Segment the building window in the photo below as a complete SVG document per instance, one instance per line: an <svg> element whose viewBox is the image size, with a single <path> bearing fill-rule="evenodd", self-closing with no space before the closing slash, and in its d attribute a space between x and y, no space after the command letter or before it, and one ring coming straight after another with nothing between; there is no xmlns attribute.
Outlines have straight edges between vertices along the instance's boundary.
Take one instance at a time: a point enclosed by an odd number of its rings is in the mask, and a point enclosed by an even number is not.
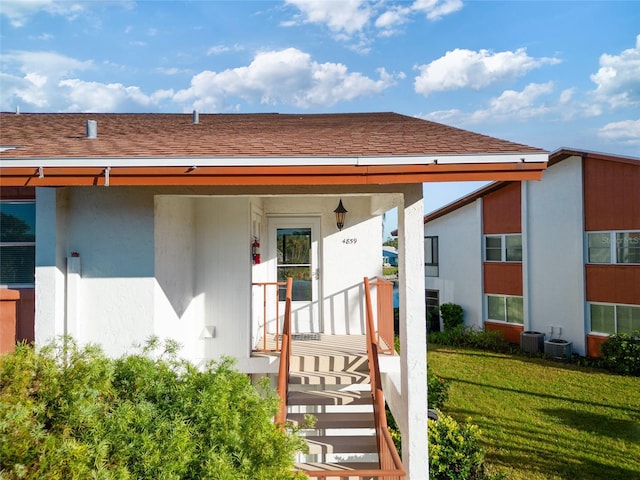
<svg viewBox="0 0 640 480"><path fill-rule="evenodd" d="M35 282L35 201L0 201L0 285L7 286L32 286Z"/></svg>
<svg viewBox="0 0 640 480"><path fill-rule="evenodd" d="M511 235L489 235L485 236L485 260L491 262L522 262L522 236L519 234L513 234Z"/></svg>
<svg viewBox="0 0 640 480"><path fill-rule="evenodd" d="M425 261L425 275L429 277L435 277L439 276L438 244L438 236L428 236L424 237Z"/></svg>
<svg viewBox="0 0 640 480"><path fill-rule="evenodd" d="M426 289L425 292L425 301L427 321L427 332L440 331L439 298L439 291Z"/></svg>
<svg viewBox="0 0 640 480"><path fill-rule="evenodd" d="M589 307L590 314L591 332L604 334L631 333L635 330L640 330L640 306L590 303Z"/></svg>
<svg viewBox="0 0 640 480"><path fill-rule="evenodd" d="M523 325L524 321L523 297L511 296L487 295L487 320L499 321L517 324Z"/></svg>
<svg viewBox="0 0 640 480"><path fill-rule="evenodd" d="M613 232L593 232L587 233L587 263L622 264L640 264L640 231L629 231Z"/></svg>

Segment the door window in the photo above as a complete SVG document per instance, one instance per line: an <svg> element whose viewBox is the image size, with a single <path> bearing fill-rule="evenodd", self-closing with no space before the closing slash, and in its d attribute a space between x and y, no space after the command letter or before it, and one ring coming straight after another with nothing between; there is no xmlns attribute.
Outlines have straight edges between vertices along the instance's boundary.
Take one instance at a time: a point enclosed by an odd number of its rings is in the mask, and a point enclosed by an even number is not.
<svg viewBox="0 0 640 480"><path fill-rule="evenodd" d="M312 301L312 276L311 253L311 228L277 228L277 278L278 282L285 282L289 276L293 279L292 301ZM280 287L279 296L281 301L285 300L286 291L285 287Z"/></svg>

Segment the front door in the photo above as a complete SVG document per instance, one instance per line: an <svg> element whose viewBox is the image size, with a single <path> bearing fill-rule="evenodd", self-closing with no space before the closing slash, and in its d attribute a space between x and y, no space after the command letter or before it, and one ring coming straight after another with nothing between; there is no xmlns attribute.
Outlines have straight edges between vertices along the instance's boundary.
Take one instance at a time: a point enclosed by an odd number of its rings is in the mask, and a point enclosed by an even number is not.
<svg viewBox="0 0 640 480"><path fill-rule="evenodd" d="M320 225L320 218L306 217L272 217L269 221L269 233L271 253L270 257L275 259L275 271L272 275L280 282L285 282L289 276L293 278L292 304L292 333L298 333L321 332L321 326L319 308L319 300L318 236ZM281 302L280 311L284 312L285 289L281 288L279 296Z"/></svg>

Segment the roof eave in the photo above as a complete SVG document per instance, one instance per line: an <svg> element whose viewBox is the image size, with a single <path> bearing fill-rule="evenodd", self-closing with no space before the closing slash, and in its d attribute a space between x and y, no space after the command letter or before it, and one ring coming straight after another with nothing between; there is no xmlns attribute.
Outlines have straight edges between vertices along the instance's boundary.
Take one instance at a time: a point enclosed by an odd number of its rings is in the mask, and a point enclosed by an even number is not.
<svg viewBox="0 0 640 480"><path fill-rule="evenodd" d="M5 161L0 161L0 174L3 186L56 186L89 185L129 186L144 185L317 185L410 184L438 181L539 180L548 162L461 163L457 164L401 164L365 165L349 164L315 165L223 166L201 165L192 161L176 166L123 166L111 161L93 166L62 166L33 163L29 166L8 166Z"/></svg>

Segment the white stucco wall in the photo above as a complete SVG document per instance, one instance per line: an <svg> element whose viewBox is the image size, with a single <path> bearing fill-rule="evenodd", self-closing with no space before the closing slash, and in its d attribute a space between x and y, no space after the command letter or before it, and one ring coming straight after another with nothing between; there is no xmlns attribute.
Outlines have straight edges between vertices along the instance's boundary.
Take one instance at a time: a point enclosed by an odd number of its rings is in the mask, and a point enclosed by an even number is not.
<svg viewBox="0 0 640 480"><path fill-rule="evenodd" d="M100 343L107 354L116 356L131 350L132 346L143 342L153 333L154 293L154 200L148 191L132 188L70 188L69 193L66 252L79 252L81 261L81 281L79 287L80 299L77 306L78 336L80 341Z"/></svg>
<svg viewBox="0 0 640 480"><path fill-rule="evenodd" d="M585 303L584 278L582 172L580 158L572 157L552 166L545 173L541 182L528 182L528 241L530 308L530 322L529 329L544 332L549 336L554 326L554 337L558 337L558 328L562 328L561 338L573 342L574 351L582 355L586 354L585 343L584 307Z"/></svg>
<svg viewBox="0 0 640 480"><path fill-rule="evenodd" d="M170 338L179 342L183 347L181 355L196 361L204 356L203 319L203 297L197 294L195 281L196 245L195 198L171 195L160 195L155 197L154 245L155 253L154 333L161 338Z"/></svg>
<svg viewBox="0 0 640 480"><path fill-rule="evenodd" d="M205 197L196 199L197 248L196 289L197 295L204 294L204 323L215 327L215 337L205 340L205 356L210 359L226 355L247 359L250 355L251 264L250 259L250 203L247 197Z"/></svg>
<svg viewBox="0 0 640 480"><path fill-rule="evenodd" d="M425 225L425 236L438 236L439 256L439 277L425 277L425 289L439 290L439 301L441 305L445 303L455 303L461 305L464 311L464 320L467 325L483 328L483 317L482 246L481 199L473 203L462 207L447 215L434 220Z"/></svg>

